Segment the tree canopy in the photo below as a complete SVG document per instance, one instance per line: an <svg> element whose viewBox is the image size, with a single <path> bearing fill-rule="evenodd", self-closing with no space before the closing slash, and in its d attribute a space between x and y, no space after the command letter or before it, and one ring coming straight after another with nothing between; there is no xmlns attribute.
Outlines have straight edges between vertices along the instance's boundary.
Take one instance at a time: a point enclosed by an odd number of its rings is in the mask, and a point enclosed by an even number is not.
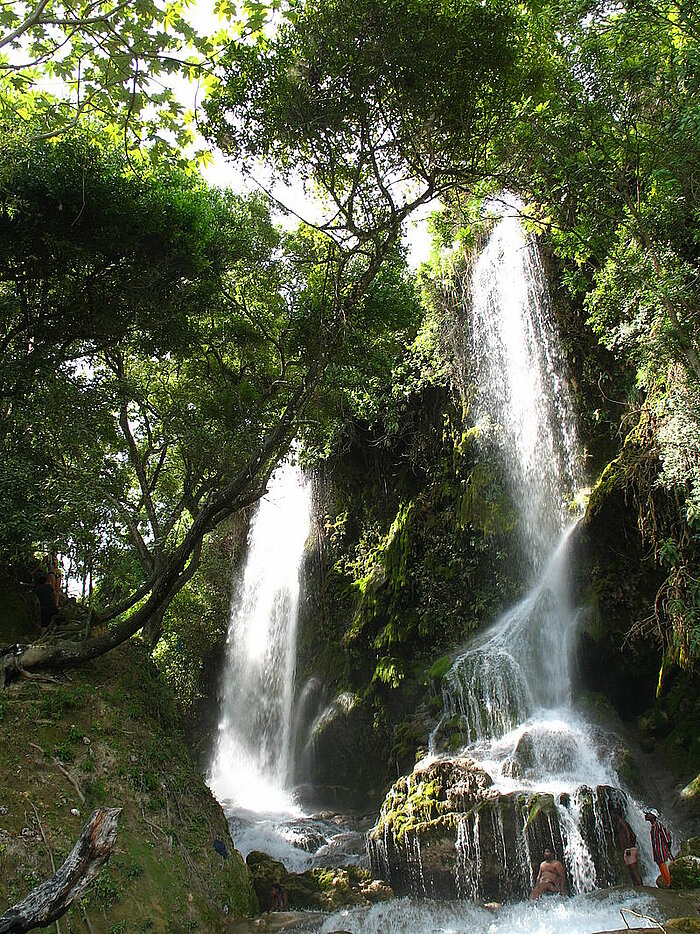
<svg viewBox="0 0 700 934"><path fill-rule="evenodd" d="M204 537L228 516L262 496L270 472L287 449L312 398L343 385L344 369L371 368L373 341L378 352L412 324L416 306L400 262L373 272L374 282L345 273L345 292L336 291L336 257L312 230L284 235L272 225L264 200L211 189L181 172L131 174L123 156L77 136L56 143L7 140L0 181L3 232L0 265L4 343L0 375L3 497L8 505L0 530L3 549L26 553L39 546L75 550L99 583L94 604L101 620L122 619L104 638L112 642L148 623L155 639L166 606L196 570ZM359 333L368 351L357 358Z"/></svg>
<svg viewBox="0 0 700 934"><path fill-rule="evenodd" d="M220 80L205 104L208 115L207 135L232 156L270 159L281 171L294 171L316 184L330 200L331 214L324 230L342 244L366 241L401 223L417 206L460 184L476 183L498 171L491 157L492 142L507 131L536 83L536 68L519 6L498 0L481 3L470 0L358 0L324 0L315 4L294 4L272 38L260 35L255 43L232 44L219 63Z"/></svg>
<svg viewBox="0 0 700 934"><path fill-rule="evenodd" d="M0 524L2 547L17 554L60 541L95 571L95 607L120 635L149 620L156 635L164 608L196 569L203 540L223 518L255 500L294 434L323 450L353 393L361 396L371 372L391 372L395 352L420 317L399 245L402 226L414 210L439 197L452 216L443 229L465 221L462 209L506 189L520 196L524 218L544 237L585 323L591 347L600 340L624 365L625 422L649 425L662 482L684 502L673 531L675 570L686 566L700 517L698 286L698 197L695 170L700 144L697 96L700 29L692 4L650 0L612 7L597 0L328 0L245 4L237 29L202 38L188 22L182 4L89 3L77 8L42 0L35 7L0 6L0 101L8 132L2 143L0 237L0 429L3 497L10 506ZM135 153L134 144L150 141L150 155L181 155L191 130L165 79L203 76L206 138L242 166L266 162L277 174L299 176L326 200L325 221L287 234L273 226L266 200L210 189L191 171ZM691 575L677 573L679 601L688 608L698 596ZM66 94L50 96L46 81L59 79ZM233 20L231 4L216 7Z"/></svg>

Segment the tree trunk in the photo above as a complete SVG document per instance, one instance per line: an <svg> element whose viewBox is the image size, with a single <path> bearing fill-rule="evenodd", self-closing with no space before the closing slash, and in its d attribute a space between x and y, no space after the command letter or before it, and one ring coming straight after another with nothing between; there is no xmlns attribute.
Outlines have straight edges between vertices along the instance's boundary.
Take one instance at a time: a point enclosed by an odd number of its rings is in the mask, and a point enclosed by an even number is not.
<svg viewBox="0 0 700 934"><path fill-rule="evenodd" d="M282 453L288 449L293 426L305 407L322 367L318 365L307 377L307 381L294 392L287 409L260 447L239 472L226 486L212 494L202 507L181 542L150 581L114 614L106 613L106 620L124 614L140 600L145 600L140 607L104 634L80 642L65 640L48 643L12 646L0 659L0 688L15 675L24 676L30 671L51 670L73 667L104 654L134 635L155 616L159 624L173 597L191 580L198 567L204 537L233 513L254 503L265 493L268 480Z"/></svg>
<svg viewBox="0 0 700 934"><path fill-rule="evenodd" d="M162 632L163 621L167 608L164 606L163 608L155 611L143 626L142 634L151 650L155 649L161 636Z"/></svg>
<svg viewBox="0 0 700 934"><path fill-rule="evenodd" d="M76 844L61 867L47 880L35 888L20 902L9 909L0 919L0 934L13 934L49 924L61 917L69 908L74 900L81 897L101 867L110 856L116 840L117 822L122 808L100 808L93 813L85 825Z"/></svg>

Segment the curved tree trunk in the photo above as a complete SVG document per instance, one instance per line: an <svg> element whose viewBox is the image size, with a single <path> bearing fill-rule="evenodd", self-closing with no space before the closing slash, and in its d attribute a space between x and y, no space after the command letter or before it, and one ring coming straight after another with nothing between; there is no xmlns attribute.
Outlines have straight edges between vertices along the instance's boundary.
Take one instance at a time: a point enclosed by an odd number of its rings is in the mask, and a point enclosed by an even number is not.
<svg viewBox="0 0 700 934"><path fill-rule="evenodd" d="M283 416L270 432L262 445L227 485L210 496L199 511L182 541L167 558L149 581L136 592L143 603L102 635L78 641L63 640L15 646L0 656L0 689L9 680L33 671L69 668L98 657L124 642L153 620L159 624L173 598L191 579L198 568L204 537L232 514L257 502L266 490L268 480L281 454L288 446L293 427L304 408L315 385L315 381L321 369L320 365L295 392ZM126 604L126 612L138 603L136 599Z"/></svg>
<svg viewBox="0 0 700 934"><path fill-rule="evenodd" d="M13 934L49 924L62 916L76 899L82 896L102 866L110 856L116 840L117 824L122 808L100 808L93 813L85 825L77 842L61 867L47 880L35 888L20 902L10 908L0 919L0 934Z"/></svg>

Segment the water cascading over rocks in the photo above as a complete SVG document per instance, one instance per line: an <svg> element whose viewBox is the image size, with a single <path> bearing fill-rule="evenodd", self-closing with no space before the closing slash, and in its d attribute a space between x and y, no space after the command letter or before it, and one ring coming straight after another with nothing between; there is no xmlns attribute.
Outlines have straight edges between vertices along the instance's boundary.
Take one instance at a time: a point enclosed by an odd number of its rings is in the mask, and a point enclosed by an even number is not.
<svg viewBox="0 0 700 934"><path fill-rule="evenodd" d="M432 736L429 756L392 787L368 842L373 867L399 893L499 900L527 897L534 883L544 847L551 845L565 864L570 891L581 893L625 879L625 869L614 842L613 810L618 807L639 830L640 817L630 806L613 769L607 738L573 710L569 666L571 642L576 626L576 608L571 604L568 586L567 545L573 525L567 507L583 485L583 473L564 365L537 248L514 214L500 219L462 287L478 387L474 406L479 434L500 451L515 502L519 505L523 543L534 583L523 599L457 655L443 680L443 714Z"/></svg>

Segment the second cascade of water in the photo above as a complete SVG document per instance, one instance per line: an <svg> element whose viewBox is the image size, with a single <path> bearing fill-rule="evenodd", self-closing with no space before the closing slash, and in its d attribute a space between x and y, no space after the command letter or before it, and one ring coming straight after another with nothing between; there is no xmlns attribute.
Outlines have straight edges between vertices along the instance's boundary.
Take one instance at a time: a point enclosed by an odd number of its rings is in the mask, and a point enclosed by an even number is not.
<svg viewBox="0 0 700 934"><path fill-rule="evenodd" d="M315 863L356 861L356 853L363 835L341 821L306 813L296 801L293 785L294 697L297 628L303 554L311 525L311 489L298 465L286 461L273 473L268 490L252 516L242 577L233 589L225 662L221 686L221 711L207 782L226 812L237 849L245 856L252 850L260 850L284 862L289 870L300 871Z"/></svg>
<svg viewBox="0 0 700 934"><path fill-rule="evenodd" d="M300 584L299 579L300 565L310 526L310 494L297 464L285 463L273 474L268 492L259 504L251 522L247 556L241 581L233 595L222 690L221 715L209 777L210 788L228 811L245 810L254 813L294 812L295 808L288 793L291 717L294 680L296 632Z"/></svg>
<svg viewBox="0 0 700 934"><path fill-rule="evenodd" d="M578 616L569 593L568 545L574 525L567 508L583 485L582 459L576 438L575 419L545 279L536 244L525 232L514 210L497 221L463 288L477 385L474 408L480 437L500 452L512 498L519 508L524 552L533 582L525 597L459 653L443 680L443 714L431 737L429 755L416 769L408 788L439 774L447 784L447 796L457 822L453 890L458 896L475 899L526 897L533 885L544 845L553 845L565 863L570 890L579 894L620 880L621 855L615 852L615 812L624 814L637 833L648 873L652 865L642 814L621 788L612 763L610 738L576 709L569 669ZM386 805L369 845L373 864L399 891L445 892L444 876L427 873L418 838L403 847L379 833L392 807ZM461 748L455 758L455 737L461 735ZM422 862L418 876L412 863ZM474 780L482 789L472 794ZM411 876L421 880L417 891Z"/></svg>

